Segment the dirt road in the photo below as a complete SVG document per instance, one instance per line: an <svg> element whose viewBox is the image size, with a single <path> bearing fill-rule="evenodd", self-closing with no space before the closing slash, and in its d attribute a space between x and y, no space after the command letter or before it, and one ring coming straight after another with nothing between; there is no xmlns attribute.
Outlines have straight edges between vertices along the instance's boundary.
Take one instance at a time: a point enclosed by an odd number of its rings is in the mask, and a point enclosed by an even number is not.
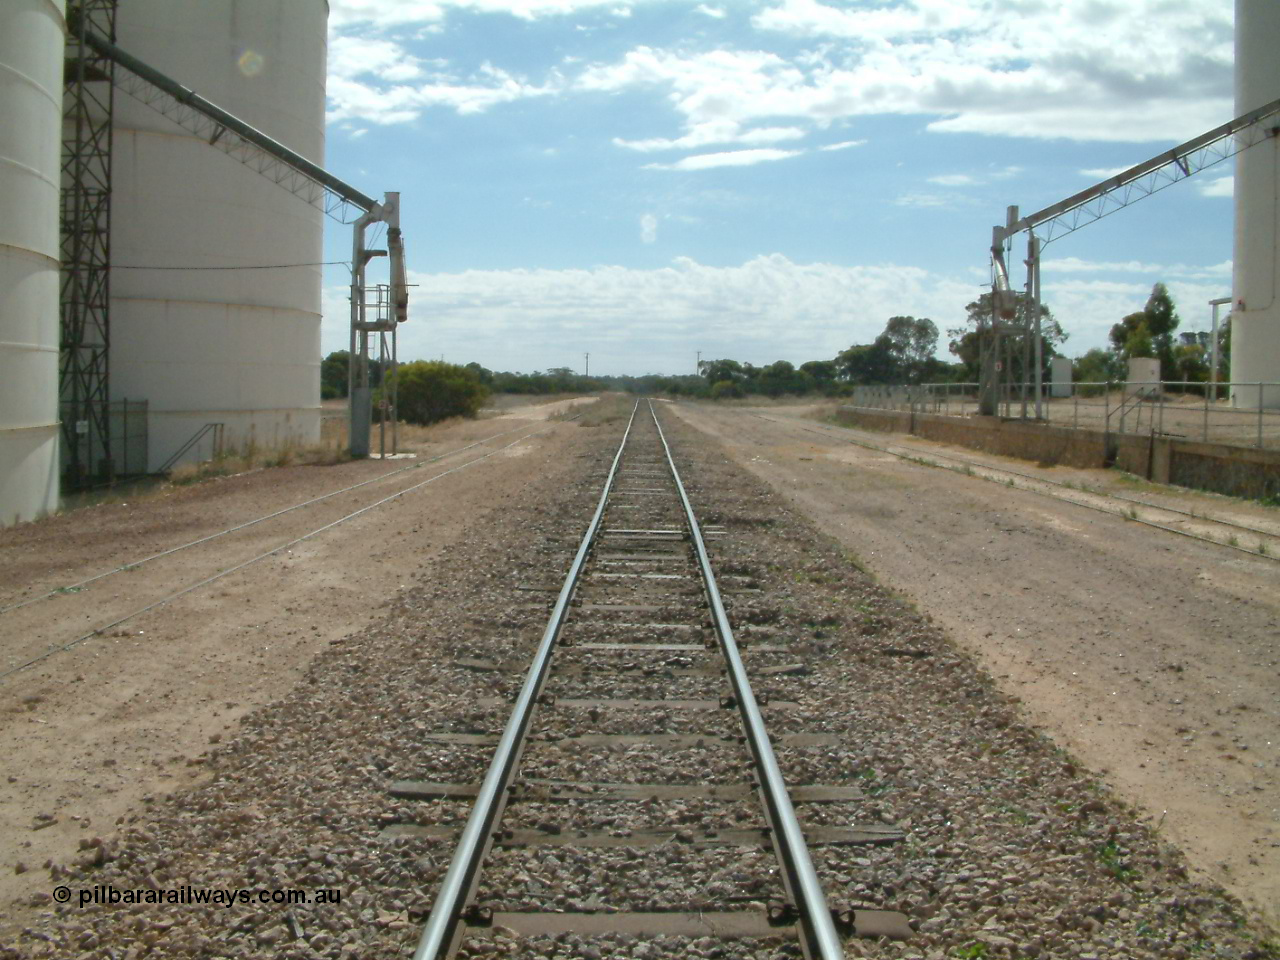
<svg viewBox="0 0 1280 960"><path fill-rule="evenodd" d="M456 422L425 430L417 442L418 461L369 461L263 470L176 489L139 501L107 504L0 531L0 609L61 589L56 595L0 614L0 764L0 916L11 924L24 922L31 897L50 888L45 862L66 863L82 840L109 834L122 819L201 778L202 756L247 714L292 689L315 654L367 624L433 556L515 499L541 496L575 465L583 431L574 423L545 421L565 405L521 409L525 417ZM390 495L438 477L398 499L115 626L114 621ZM78 587L67 586L267 514L406 467L403 472L268 521ZM88 638L17 672L10 671L60 645Z"/></svg>
<svg viewBox="0 0 1280 960"><path fill-rule="evenodd" d="M976 654L1005 690L1022 698L1029 718L1087 765L1102 772L1119 793L1144 811L1207 877L1250 903L1274 924L1280 921L1280 713L1280 563L1205 544L959 473L927 467L848 444L833 427L829 438L805 431L815 426L799 408L773 407L762 420L749 409L683 404L674 408L687 422L722 441L735 459L781 492L849 550L851 557L946 628L957 644ZM893 435L895 446L944 447ZM1201 508L1220 510L1225 500L1205 495ZM846 431L879 444L886 436ZM1038 468L1008 460L1026 473Z"/></svg>

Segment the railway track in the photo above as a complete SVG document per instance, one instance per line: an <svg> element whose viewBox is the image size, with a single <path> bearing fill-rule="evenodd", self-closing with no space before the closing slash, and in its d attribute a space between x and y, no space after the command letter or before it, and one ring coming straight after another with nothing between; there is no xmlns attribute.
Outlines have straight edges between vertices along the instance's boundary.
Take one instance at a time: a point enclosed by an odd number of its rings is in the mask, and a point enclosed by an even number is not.
<svg viewBox="0 0 1280 960"><path fill-rule="evenodd" d="M399 810L423 809L386 824L383 832L393 838L457 839L414 956L418 960L488 954L495 937L623 937L675 942L705 940L749 944L748 957L765 942L778 956L844 957L844 935L910 937L906 916L892 911L840 909L828 899L811 857L811 846L893 844L902 834L886 823L843 825L830 811L862 799L857 784L786 783L772 744L810 748L836 743L836 734L798 731L784 717L799 705L785 699L785 683L807 670L769 628L734 631L732 609L760 590L750 575L715 577L707 542L725 537L722 528L700 526L651 403L637 404L562 585L521 584L524 594L546 593L551 613L502 731L442 731L424 735L429 743L493 750L481 782L396 781L389 791ZM440 823L439 804L475 799L462 829ZM477 671L516 672L515 665L472 660L461 664ZM772 695L757 696L751 677L768 679ZM765 728L775 722L790 731L779 739ZM808 817L805 811L825 805L828 812ZM507 701L481 705L505 711Z"/></svg>
<svg viewBox="0 0 1280 960"><path fill-rule="evenodd" d="M847 428L817 428L800 426L806 432L893 456L919 464L960 473L1115 516L1169 533L1201 541L1272 561L1280 561L1280 530L1256 527L1213 515L1178 509L1169 505L1065 483L962 457L893 444L878 444L851 436ZM783 421L753 413L756 418L772 423Z"/></svg>
<svg viewBox="0 0 1280 960"><path fill-rule="evenodd" d="M386 473L122 564L80 581L36 592L31 596L0 608L0 621L5 635L11 639L0 662L0 682L49 658L116 629L131 620L323 534L336 527L492 457L551 428L528 430L517 428ZM241 559L229 564L207 556L200 548L222 539L241 545ZM295 511L308 510L316 517L300 534L282 533ZM421 470L470 452L473 456L423 479ZM152 582L140 588L133 576L144 569ZM129 580L129 587L112 594L117 576ZM483 451L475 449L518 433L516 438ZM45 612L49 603L56 604L52 612Z"/></svg>

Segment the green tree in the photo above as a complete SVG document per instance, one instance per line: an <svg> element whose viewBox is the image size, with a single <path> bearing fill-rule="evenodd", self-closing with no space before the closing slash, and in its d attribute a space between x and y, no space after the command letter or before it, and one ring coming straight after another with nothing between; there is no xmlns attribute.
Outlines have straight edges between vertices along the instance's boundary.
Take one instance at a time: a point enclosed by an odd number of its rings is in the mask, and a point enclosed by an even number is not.
<svg viewBox="0 0 1280 960"><path fill-rule="evenodd" d="M321 399L325 400L346 397L348 393L348 374L350 362L350 351L343 350L332 352L322 360L320 368L321 392Z"/></svg>
<svg viewBox="0 0 1280 960"><path fill-rule="evenodd" d="M937 347L939 332L937 326L928 318L917 319L910 316L897 316L890 318L878 342L882 339L902 380L906 382L919 382Z"/></svg>
<svg viewBox="0 0 1280 960"><path fill-rule="evenodd" d="M1125 374L1123 366L1114 352L1100 348L1093 348L1073 361L1073 377L1075 381L1087 383L1102 382L1124 379Z"/></svg>
<svg viewBox="0 0 1280 960"><path fill-rule="evenodd" d="M898 368L883 337L870 344L855 344L838 354L834 361L843 380L853 385L884 384L896 382L898 375Z"/></svg>
<svg viewBox="0 0 1280 960"><path fill-rule="evenodd" d="M742 364L737 361L728 358L701 362L701 372L708 383L713 386L721 382L727 382L741 384L748 378L747 373Z"/></svg>
<svg viewBox="0 0 1280 960"><path fill-rule="evenodd" d="M838 370L836 360L828 361L809 361L801 364L800 370L810 378L814 388L825 392L834 386L838 376Z"/></svg>
<svg viewBox="0 0 1280 960"><path fill-rule="evenodd" d="M1175 304L1165 284L1156 282L1142 311L1129 314L1111 328L1109 337L1113 347L1124 361L1134 357L1149 357L1159 359L1163 377L1171 377L1175 370L1175 332L1180 323Z"/></svg>
<svg viewBox="0 0 1280 960"><path fill-rule="evenodd" d="M404 421L425 425L454 416L474 417L489 395L489 391L481 382L476 373L464 367L439 361L416 361L399 366L396 377L400 415Z"/></svg>

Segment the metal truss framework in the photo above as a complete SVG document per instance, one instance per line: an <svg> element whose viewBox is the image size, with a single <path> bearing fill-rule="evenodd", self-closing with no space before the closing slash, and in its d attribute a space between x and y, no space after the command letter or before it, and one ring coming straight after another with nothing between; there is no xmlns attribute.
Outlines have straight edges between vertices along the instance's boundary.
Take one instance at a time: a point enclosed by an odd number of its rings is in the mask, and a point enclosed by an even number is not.
<svg viewBox="0 0 1280 960"><path fill-rule="evenodd" d="M66 485L74 488L113 478L108 408L109 288L113 94L113 64L85 42L90 33L114 38L117 0L80 0L69 5L64 82L61 218L61 317L59 386Z"/></svg>
<svg viewBox="0 0 1280 960"><path fill-rule="evenodd" d="M1280 100L1275 100L1093 186L1069 198L1020 219L1001 229L1006 237L1024 230L1034 230L1043 246L1158 191L1230 158L1250 147L1276 136L1280 129Z"/></svg>
<svg viewBox="0 0 1280 960"><path fill-rule="evenodd" d="M86 41L117 67L114 82L120 90L164 116L183 129L222 151L321 211L340 223L351 224L375 206L376 202L287 147L119 48L102 35L90 34Z"/></svg>

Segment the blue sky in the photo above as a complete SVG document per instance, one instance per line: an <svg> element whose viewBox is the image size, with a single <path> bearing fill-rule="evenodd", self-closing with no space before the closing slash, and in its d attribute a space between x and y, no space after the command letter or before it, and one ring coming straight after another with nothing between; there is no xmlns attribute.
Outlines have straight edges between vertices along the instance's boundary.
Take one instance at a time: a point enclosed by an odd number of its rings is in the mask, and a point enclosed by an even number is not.
<svg viewBox="0 0 1280 960"><path fill-rule="evenodd" d="M1029 213L1232 117L1231 0L707 0L331 0L327 167L371 194L399 189L413 290L410 322L401 328L401 358L438 357L516 371L580 365L589 351L593 373L693 372L696 351L758 363L829 358L852 343L871 341L892 314L930 316L942 329L957 325L988 280L989 233L1011 203ZM1208 299L1231 294L1231 165L1228 161L1046 247L1043 296L1070 335L1069 355L1102 345L1111 322L1141 307L1154 281L1169 283L1188 329L1208 327ZM344 269L331 266L326 274L325 352L347 346ZM327 260L342 260L350 244L346 228L326 223Z"/></svg>

